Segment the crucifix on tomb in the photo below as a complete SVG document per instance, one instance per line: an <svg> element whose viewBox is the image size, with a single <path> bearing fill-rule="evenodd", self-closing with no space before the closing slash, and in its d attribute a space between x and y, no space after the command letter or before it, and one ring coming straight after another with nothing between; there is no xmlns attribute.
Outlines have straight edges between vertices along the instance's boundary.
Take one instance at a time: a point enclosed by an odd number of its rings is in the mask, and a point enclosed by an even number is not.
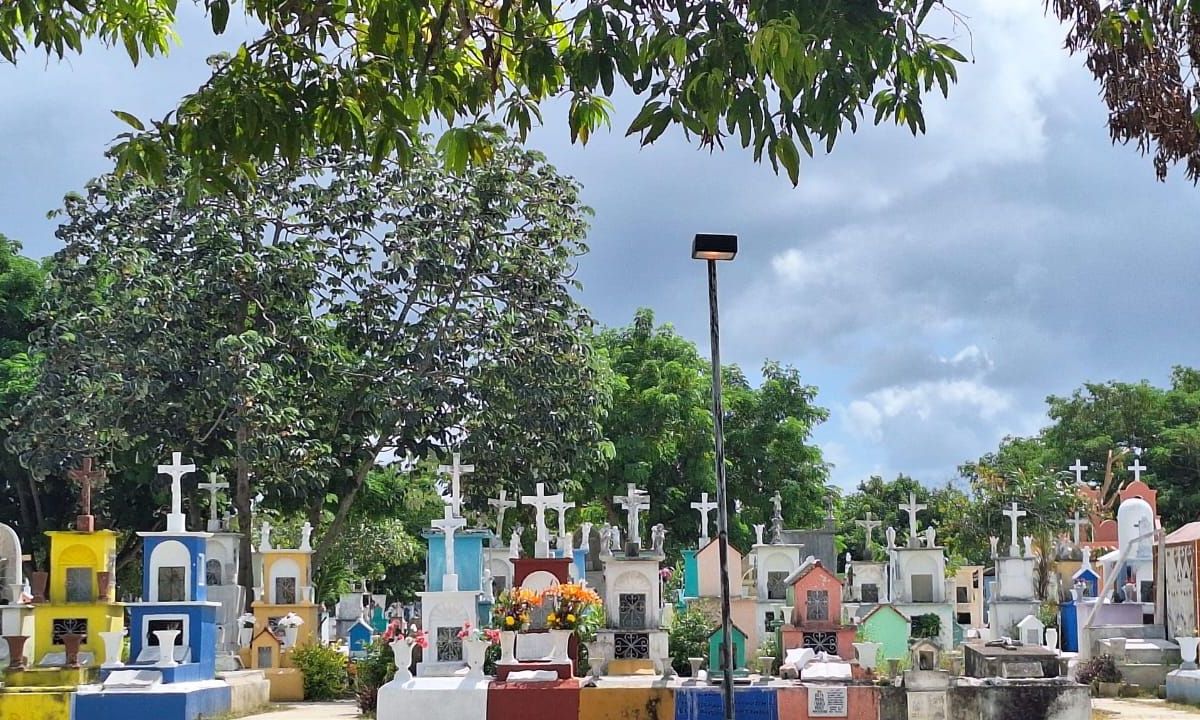
<svg viewBox="0 0 1200 720"><path fill-rule="evenodd" d="M207 532L219 532L222 528L219 514L217 497L220 490L229 488L229 482L219 482L217 472L208 472L208 482L203 482L198 484L199 489L208 491L210 495L209 507L210 511L210 515L207 525Z"/></svg>
<svg viewBox="0 0 1200 720"><path fill-rule="evenodd" d="M628 546L635 546L640 550L640 512L649 510L650 502L648 495L643 491L637 488L634 483L627 483L627 496L617 496L613 499L626 509L628 520L628 535L627 540Z"/></svg>
<svg viewBox="0 0 1200 720"><path fill-rule="evenodd" d="M864 546L864 559L871 560L871 555L872 535L873 529L881 526L883 522L873 519L873 514L868 510L865 520L856 520L855 524L860 527L864 528L865 535Z"/></svg>
<svg viewBox="0 0 1200 720"><path fill-rule="evenodd" d="M1073 519L1067 521L1073 526L1073 542L1076 547L1080 545L1081 527L1085 525L1089 525L1090 521L1086 518L1081 517L1080 512L1076 509Z"/></svg>
<svg viewBox="0 0 1200 720"><path fill-rule="evenodd" d="M460 483L461 475L473 473L475 469L475 465L462 465L460 453L454 452L452 465L439 465L437 474L449 474L451 479L451 494L449 502L452 508L454 517L461 517L461 507L462 499Z"/></svg>
<svg viewBox="0 0 1200 720"><path fill-rule="evenodd" d="M95 523L92 511L92 490L103 485L106 479L106 472L101 469L93 469L93 458L83 458L80 469L71 469L67 474L69 479L81 486L81 514L77 517L75 529L80 532L93 532L95 528Z"/></svg>
<svg viewBox="0 0 1200 720"><path fill-rule="evenodd" d="M544 490L544 483L538 482L536 486L536 494L531 496L520 496L521 504L530 505L535 509L535 526L536 530L535 543L535 558L549 558L549 549L548 532L545 519L545 512L555 501L554 496L546 496Z"/></svg>
<svg viewBox="0 0 1200 720"><path fill-rule="evenodd" d="M902 504L898 507L903 511L907 512L909 519L909 533L907 542L908 548L919 547L918 534L918 521L917 516L918 512L927 508L928 506L924 504L919 504L916 499L915 493L910 491L909 496L908 504Z"/></svg>
<svg viewBox="0 0 1200 720"><path fill-rule="evenodd" d="M566 532L565 516L566 510L576 507L576 503L565 501L563 494L559 493L551 497L556 501L549 509L555 510L557 516L558 536L561 542L563 538L567 538L566 542L571 542Z"/></svg>
<svg viewBox="0 0 1200 720"><path fill-rule="evenodd" d="M1074 465L1070 466L1068 469L1074 472L1075 476L1075 482L1078 486L1083 484L1083 474L1087 469L1086 465L1082 464L1081 460L1077 458Z"/></svg>
<svg viewBox="0 0 1200 720"><path fill-rule="evenodd" d="M171 465L159 465L157 469L158 473L167 475L171 477L171 491L172 495L171 508L167 523L167 530L171 532L181 532L186 530L185 516L182 512L182 490L181 481L183 476L194 472L197 467L193 464L182 465L181 452L173 452Z"/></svg>
<svg viewBox="0 0 1200 720"><path fill-rule="evenodd" d="M1010 509L1003 510L1002 514L1010 518L1011 524L1011 531L1009 553L1009 557L1020 557L1020 550L1018 544L1018 519L1027 515L1026 511L1020 510L1018 504L1014 500L1011 504Z"/></svg>
<svg viewBox="0 0 1200 720"><path fill-rule="evenodd" d="M517 506L517 502L512 500L508 500L507 490L501 488L498 499L489 499L487 504L497 510L496 535L503 543L503 523L506 510Z"/></svg>
<svg viewBox="0 0 1200 720"><path fill-rule="evenodd" d="M444 534L444 548L445 568L442 581L442 592L458 592L458 577L455 564L454 535L456 530L465 527L466 523L464 519L455 516L452 506L448 504L444 508L444 517L431 523L432 527L442 530Z"/></svg>
<svg viewBox="0 0 1200 720"><path fill-rule="evenodd" d="M717 503L709 501L709 496L708 492L702 492L701 502L691 502L690 507L700 512L702 519L701 523L700 536L701 545L705 544L709 539L708 529L709 523L709 513L717 508Z"/></svg>
<svg viewBox="0 0 1200 720"><path fill-rule="evenodd" d="M1127 467L1127 470L1134 472L1134 482L1140 482L1142 472L1148 469L1148 467L1141 464L1140 457L1140 450L1137 450L1135 460L1133 464Z"/></svg>

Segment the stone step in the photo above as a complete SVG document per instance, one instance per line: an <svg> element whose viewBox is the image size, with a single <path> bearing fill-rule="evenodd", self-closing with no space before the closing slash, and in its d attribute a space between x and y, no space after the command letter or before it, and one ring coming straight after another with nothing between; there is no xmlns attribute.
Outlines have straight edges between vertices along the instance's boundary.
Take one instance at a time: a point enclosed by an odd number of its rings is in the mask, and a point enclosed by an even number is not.
<svg viewBox="0 0 1200 720"><path fill-rule="evenodd" d="M1109 625L1107 626L1094 626L1086 630L1094 640L1117 637L1152 639L1166 639L1165 627L1161 625Z"/></svg>

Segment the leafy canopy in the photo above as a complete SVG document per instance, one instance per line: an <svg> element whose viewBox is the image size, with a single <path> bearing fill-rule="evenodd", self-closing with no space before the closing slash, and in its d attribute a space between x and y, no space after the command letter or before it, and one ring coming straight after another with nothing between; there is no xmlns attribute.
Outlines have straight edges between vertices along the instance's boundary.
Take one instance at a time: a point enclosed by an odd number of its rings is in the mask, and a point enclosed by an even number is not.
<svg viewBox="0 0 1200 720"><path fill-rule="evenodd" d="M692 0L596 0L585 3L555 3L550 0L242 0L241 11L262 27L259 36L233 53L212 58L213 75L163 118L148 123L125 112L116 113L139 132L124 136L115 148L121 167L161 179L175 154L193 159L193 193L212 183L229 187L233 176L254 177L259 164L279 155L293 161L323 146L361 147L376 160L413 157L421 129L442 121L449 125L437 145L451 169L488 158L496 144L486 122L499 120L523 136L542 119L541 105L552 97L568 98L567 124L573 141L586 143L592 133L610 122L612 97L621 86L637 96L642 107L626 132L649 145L673 125L705 147L723 146L730 137L797 183L801 151L812 156L816 142L830 149L843 128L855 129L865 112L923 132L922 98L935 87L945 96L964 56L924 29L934 8L945 10L942 0L742 0L729 3ZM169 51L178 0L17 0L0 5L0 56L15 64L31 48L59 57L81 50L88 37L123 46L132 60ZM223 33L237 4L234 0L203 0L204 11L215 35Z"/></svg>

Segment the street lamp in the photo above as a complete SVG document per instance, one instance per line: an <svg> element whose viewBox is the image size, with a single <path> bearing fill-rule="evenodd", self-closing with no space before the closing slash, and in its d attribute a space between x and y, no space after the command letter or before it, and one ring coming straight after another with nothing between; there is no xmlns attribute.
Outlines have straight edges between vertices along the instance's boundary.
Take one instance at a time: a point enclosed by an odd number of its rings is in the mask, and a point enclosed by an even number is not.
<svg viewBox="0 0 1200 720"><path fill-rule="evenodd" d="M721 392L721 370L719 346L719 330L716 261L732 261L737 253L737 236L721 234L696 234L693 241L692 258L707 261L710 317L713 411L718 514L718 542L721 588L721 656L723 679L722 692L725 720L734 720L733 651L731 623L731 595L728 570L728 518L723 438L723 412Z"/></svg>

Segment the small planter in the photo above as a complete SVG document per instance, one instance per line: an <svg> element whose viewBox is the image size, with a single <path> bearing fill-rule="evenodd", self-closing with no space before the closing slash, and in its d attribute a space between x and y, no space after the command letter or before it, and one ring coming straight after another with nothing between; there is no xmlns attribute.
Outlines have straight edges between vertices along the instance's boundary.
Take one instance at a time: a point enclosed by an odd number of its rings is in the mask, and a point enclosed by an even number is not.
<svg viewBox="0 0 1200 720"><path fill-rule="evenodd" d="M40 571L36 571L31 574L31 590L34 603L43 603L47 601L46 590L50 573Z"/></svg>
<svg viewBox="0 0 1200 720"><path fill-rule="evenodd" d="M773 664L775 660L774 656L760 656L758 659L760 670L760 675L765 679L770 679L772 675Z"/></svg>
<svg viewBox="0 0 1200 720"><path fill-rule="evenodd" d="M549 631L553 642L551 654L551 660L555 662L569 662L569 642L574 630L550 629Z"/></svg>
<svg viewBox="0 0 1200 720"><path fill-rule="evenodd" d="M502 665L513 664L517 662L515 655L515 645L518 634L516 631L500 631L500 645L501 655L497 663Z"/></svg>
<svg viewBox="0 0 1200 720"><path fill-rule="evenodd" d="M1096 697L1113 698L1118 697L1121 689L1121 682L1104 682L1098 681L1094 684Z"/></svg>
<svg viewBox="0 0 1200 720"><path fill-rule="evenodd" d="M61 638L65 651L65 666L69 668L76 668L80 667L78 656L84 636L73 633L61 634ZM178 631L170 631L175 633Z"/></svg>
<svg viewBox="0 0 1200 720"><path fill-rule="evenodd" d="M110 600L111 580L111 574L107 571L101 571L97 573L98 600L102 602Z"/></svg>
<svg viewBox="0 0 1200 720"><path fill-rule="evenodd" d="M483 668L485 661L487 648L492 644L485 639L465 639L463 642L463 657L467 664L468 670L467 677L476 679L484 677L483 672Z"/></svg>
<svg viewBox="0 0 1200 720"><path fill-rule="evenodd" d="M26 659L24 655L24 649L29 636L23 635L9 635L4 637L9 649L9 663L8 668L15 670L24 670Z"/></svg>
<svg viewBox="0 0 1200 720"><path fill-rule="evenodd" d="M123 647L124 631L116 630L118 631L106 631L98 633L102 637L105 654L105 660L102 667L109 668L115 668L122 667L121 655Z"/></svg>
<svg viewBox="0 0 1200 720"><path fill-rule="evenodd" d="M689 657L688 660L691 672L691 677L694 679L698 679L700 673L706 660L704 657Z"/></svg>
<svg viewBox="0 0 1200 720"><path fill-rule="evenodd" d="M175 667L178 663L174 657L175 640L179 634L179 630L159 630L154 632L159 644L159 659L155 666L163 668Z"/></svg>
<svg viewBox="0 0 1200 720"><path fill-rule="evenodd" d="M1054 650L1058 650L1059 638L1059 632L1057 628L1049 627L1044 630L1045 636L1045 646L1049 649Z"/></svg>
<svg viewBox="0 0 1200 720"><path fill-rule="evenodd" d="M410 669L412 664L414 643L403 637L388 644L392 650L397 669L393 681L400 684L405 683L413 679Z"/></svg>
<svg viewBox="0 0 1200 720"><path fill-rule="evenodd" d="M1189 636L1180 636L1175 638L1176 643L1179 645L1182 662L1181 669L1196 669L1197 650L1200 645L1200 638Z"/></svg>
<svg viewBox="0 0 1200 720"><path fill-rule="evenodd" d="M253 626L241 626L238 631L238 641L239 647L249 647L253 636Z"/></svg>
<svg viewBox="0 0 1200 720"><path fill-rule="evenodd" d="M877 664L878 649L882 646L878 643L872 642L856 642L852 644L856 651L858 660L861 667L867 670L874 670Z"/></svg>

